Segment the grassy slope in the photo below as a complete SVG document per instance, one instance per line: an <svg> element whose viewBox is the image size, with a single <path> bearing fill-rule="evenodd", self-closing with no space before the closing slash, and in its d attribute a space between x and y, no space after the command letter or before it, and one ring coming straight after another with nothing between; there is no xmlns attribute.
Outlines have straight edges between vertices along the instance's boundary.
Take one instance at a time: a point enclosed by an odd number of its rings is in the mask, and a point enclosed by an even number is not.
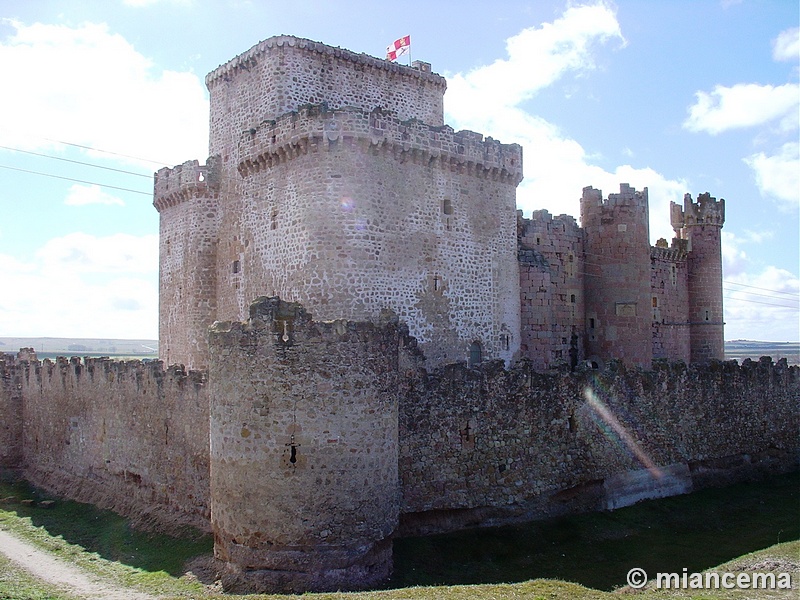
<svg viewBox="0 0 800 600"><path fill-rule="evenodd" d="M83 505L60 501L56 510L24 507L17 503L0 503L0 527L70 562L102 576L111 582L175 600L221 598L210 589L205 588L192 576L181 576L181 566L186 559L209 550L209 539L177 540L163 536L153 536L133 531L121 517ZM403 587L391 590L344 594L319 594L303 596L320 600L339 599L354 600L446 599L491 598L502 600L516 598L569 599L606 599L618 597L619 592L606 592L563 581L538 579L512 584L449 585L421 587ZM64 600L71 599L15 568L0 555L0 600ZM719 572L732 571L770 559L784 570L800 563L800 541L792 541L754 552L711 569ZM649 590L638 595L644 598L690 598L718 600L749 597L799 598L796 574L795 589L781 595L769 595L762 592L743 594L737 591L715 590L691 594L687 592ZM21 499L38 493L20 484L11 486L0 483L0 499L13 493ZM735 506L725 505L720 519L744 523ZM706 491L698 494L730 494L743 497L741 488ZM229 598L273 599L290 600L290 596L253 595ZM643 516L628 508L627 519L639 520ZM746 532L725 530L725 535L734 538ZM691 507L681 504L671 509L692 512ZM692 500L690 496L667 501L683 503ZM628 539L636 545L648 541ZM798 479L792 478L788 482L795 487ZM702 538L690 542L703 543ZM86 546L97 551L86 551Z"/></svg>

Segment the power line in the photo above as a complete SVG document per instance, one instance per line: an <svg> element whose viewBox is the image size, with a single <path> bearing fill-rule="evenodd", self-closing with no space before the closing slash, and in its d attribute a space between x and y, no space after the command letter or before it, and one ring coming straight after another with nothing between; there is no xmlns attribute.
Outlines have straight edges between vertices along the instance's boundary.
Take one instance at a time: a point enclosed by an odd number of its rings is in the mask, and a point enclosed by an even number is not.
<svg viewBox="0 0 800 600"><path fill-rule="evenodd" d="M723 283L756 289L782 294L793 296L797 296L800 297L800 294L792 292L787 292L779 290L775 290L746 284L742 284L737 282L729 281L723 281ZM742 293L747 293L746 291Z"/></svg>
<svg viewBox="0 0 800 600"><path fill-rule="evenodd" d="M146 174L99 165L92 163L59 157L11 147L0 145L0 148L12 151L55 160L87 166L93 168L101 169L115 172L125 174L152 179L152 174Z"/></svg>
<svg viewBox="0 0 800 600"><path fill-rule="evenodd" d="M727 288L723 286L723 289L729 292L743 294L752 295L774 299L778 300L789 301L797 301L797 299L792 298L778 297L773 295L767 294L763 294L756 292L750 292L750 291Z"/></svg>
<svg viewBox="0 0 800 600"><path fill-rule="evenodd" d="M164 166L169 164L163 161L156 161L151 159L147 159L122 153L106 150L90 146L44 137L38 136L31 134L25 134L27 137L64 145L83 149L95 152L117 156L143 162L145 162Z"/></svg>
<svg viewBox="0 0 800 600"><path fill-rule="evenodd" d="M789 306L780 304L769 303L761 301L741 298L734 298L729 296L725 296L724 298L731 301L752 303L766 305L775 307L784 308L791 310L798 310L800 307Z"/></svg>
<svg viewBox="0 0 800 600"><path fill-rule="evenodd" d="M105 184L84 180L40 172L3 165L0 165L0 168L37 175L91 185L96 185L107 188L150 196L152 196L152 192L145 192L138 190Z"/></svg>

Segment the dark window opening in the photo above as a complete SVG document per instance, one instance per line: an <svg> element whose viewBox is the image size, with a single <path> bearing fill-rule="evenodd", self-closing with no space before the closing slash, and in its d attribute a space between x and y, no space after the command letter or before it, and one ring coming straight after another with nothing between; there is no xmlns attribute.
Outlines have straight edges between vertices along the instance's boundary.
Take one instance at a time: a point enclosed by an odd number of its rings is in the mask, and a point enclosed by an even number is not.
<svg viewBox="0 0 800 600"><path fill-rule="evenodd" d="M277 229L277 219L278 213L277 209L273 209L271 215L271 219L270 228L273 230Z"/></svg>
<svg viewBox="0 0 800 600"><path fill-rule="evenodd" d="M571 303L576 303L576 295L571 293L570 298Z"/></svg>
<svg viewBox="0 0 800 600"><path fill-rule="evenodd" d="M658 306L658 298L654 296L652 299L652 306L653 308L657 308Z"/></svg>
<svg viewBox="0 0 800 600"><path fill-rule="evenodd" d="M451 200L447 198L443 200L442 209L443 214L448 215L452 215L453 213L453 209L452 202Z"/></svg>
<svg viewBox="0 0 800 600"><path fill-rule="evenodd" d="M589 321L591 330L595 328L595 320L594 318L590 318Z"/></svg>
<svg viewBox="0 0 800 600"><path fill-rule="evenodd" d="M473 342L470 347L469 352L469 360L468 362L469 366L475 366L482 361L482 350L481 346L479 342Z"/></svg>
<svg viewBox="0 0 800 600"><path fill-rule="evenodd" d="M240 261L238 260L234 260L232 266L232 271L235 275L236 274L240 272Z"/></svg>

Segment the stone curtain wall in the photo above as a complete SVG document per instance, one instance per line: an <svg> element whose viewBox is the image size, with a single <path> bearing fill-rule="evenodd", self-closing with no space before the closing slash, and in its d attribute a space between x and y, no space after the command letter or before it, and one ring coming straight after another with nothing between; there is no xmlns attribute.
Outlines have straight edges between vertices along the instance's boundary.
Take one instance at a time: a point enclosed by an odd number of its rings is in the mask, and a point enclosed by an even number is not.
<svg viewBox="0 0 800 600"><path fill-rule="evenodd" d="M253 303L247 323L217 323L211 331L210 418L212 514L216 556L228 565L223 583L232 588L289 591L352 589L375 585L391 573L391 534L397 526L400 497L397 454L398 418L397 394L399 330L393 317L381 325L340 321L315 323L299 305L274 298L262 298Z"/></svg>
<svg viewBox="0 0 800 600"><path fill-rule="evenodd" d="M22 415L24 426L24 474L33 484L70 498L95 504L135 518L143 525L169 530L185 525L209 530L209 496L208 401L203 374L174 367L164 371L160 362L146 363L74 358L40 362L21 362L14 365L21 377L23 398Z"/></svg>
<svg viewBox="0 0 800 600"><path fill-rule="evenodd" d="M424 533L468 526L625 505L647 497L658 497L772 472L796 469L800 436L797 407L800 400L800 368L765 362L715 363L706 368L659 364L653 372L627 370L615 361L608 372L541 374L524 364L506 372L498 363L484 364L479 370L453 364L430 375L420 372L407 382L400 401L400 469L403 493L403 533Z"/></svg>
<svg viewBox="0 0 800 600"><path fill-rule="evenodd" d="M21 467L23 445L22 440L22 395L20 373L15 360L11 355L0 355L0 468L8 468L13 469Z"/></svg>
<svg viewBox="0 0 800 600"><path fill-rule="evenodd" d="M414 340L389 312L379 324L342 321L316 322L298 305L271 298L254 303L248 323L218 323L211 333L211 367L208 384L203 373L161 368L161 363L117 362L104 359L4 360L0 413L7 427L0 432L2 466L20 466L33 484L134 517L140 524L168 530L188 524L207 530L213 513L216 555L227 563L226 584L242 589L330 589L375 585L391 570L391 533L416 534L623 506L641 500L798 468L800 436L800 368L769 360L686 365L657 361L652 372L629 368L613 360L604 371L537 372L527 360L506 371L501 360L470 368L461 363L426 371Z"/></svg>

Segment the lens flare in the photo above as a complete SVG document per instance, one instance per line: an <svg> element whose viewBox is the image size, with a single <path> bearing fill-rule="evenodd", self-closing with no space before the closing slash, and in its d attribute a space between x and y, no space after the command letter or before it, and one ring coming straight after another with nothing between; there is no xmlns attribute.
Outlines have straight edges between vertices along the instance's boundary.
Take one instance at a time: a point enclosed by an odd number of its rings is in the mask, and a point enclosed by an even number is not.
<svg viewBox="0 0 800 600"><path fill-rule="evenodd" d="M651 474L656 479L663 478L663 473L655 464L640 446L629 432L597 395L592 388L586 386L584 393L588 406L593 410L593 415L600 419L606 426L599 429L613 442L619 446L627 448L635 457Z"/></svg>

